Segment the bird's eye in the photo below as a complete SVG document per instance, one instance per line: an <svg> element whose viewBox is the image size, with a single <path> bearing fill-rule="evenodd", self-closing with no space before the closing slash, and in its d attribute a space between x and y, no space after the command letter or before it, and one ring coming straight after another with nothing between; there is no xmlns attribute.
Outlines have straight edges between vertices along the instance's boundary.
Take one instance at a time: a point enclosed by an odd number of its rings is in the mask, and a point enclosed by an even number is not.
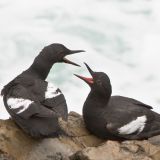
<svg viewBox="0 0 160 160"><path fill-rule="evenodd" d="M101 80L98 80L96 81L97 85L101 85L102 84Z"/></svg>

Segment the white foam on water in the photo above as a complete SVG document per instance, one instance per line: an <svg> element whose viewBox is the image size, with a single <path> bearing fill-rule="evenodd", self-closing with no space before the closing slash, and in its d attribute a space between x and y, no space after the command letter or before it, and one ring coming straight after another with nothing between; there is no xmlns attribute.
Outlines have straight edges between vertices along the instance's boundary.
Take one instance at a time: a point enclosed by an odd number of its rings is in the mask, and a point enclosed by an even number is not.
<svg viewBox="0 0 160 160"><path fill-rule="evenodd" d="M84 67L80 68L63 64L57 64L51 71L48 80L57 85L65 95L70 110L74 110L80 113L84 102L89 91L89 87L80 80L73 76L73 73L88 75L87 69L83 66L82 62L87 62L94 70L106 72L110 76L113 88L113 94L127 96L140 100L153 106L155 111L160 112L160 98L159 94L160 88L160 77L159 70L160 66L159 59L160 47L159 43L160 39L160 9L160 1L142 0L137 1L131 0L81 0L77 1L71 0L67 1L63 0L54 1L50 0L30 0L26 1L16 0L1 0L0 4L0 85L1 87L18 75L30 65L35 57L44 46L54 42L62 43L72 49L83 49L88 52L82 53L68 57ZM0 102L1 107L0 118L6 118L9 116L6 112L1 99Z"/></svg>

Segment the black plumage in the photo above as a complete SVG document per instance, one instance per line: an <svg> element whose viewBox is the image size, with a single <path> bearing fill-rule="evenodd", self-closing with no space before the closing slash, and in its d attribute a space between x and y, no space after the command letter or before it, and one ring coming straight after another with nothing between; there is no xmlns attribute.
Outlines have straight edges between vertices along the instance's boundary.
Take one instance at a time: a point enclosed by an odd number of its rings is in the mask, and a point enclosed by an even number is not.
<svg viewBox="0 0 160 160"><path fill-rule="evenodd" d="M3 89L1 93L3 96L4 104L8 112L11 116L14 121L27 133L33 137L37 138L46 137L54 137L59 135L63 133L58 124L58 117L62 117L66 122L68 112L65 98L60 89L49 83L45 80L47 77L51 68L54 64L58 62L62 62L72 64L78 66L76 63L72 62L65 58L65 56L79 52L83 52L83 50L71 50L67 49L64 45L55 43L45 47L43 49L35 59L33 63L27 70L23 72L6 85Z"/></svg>
<svg viewBox="0 0 160 160"><path fill-rule="evenodd" d="M90 67L86 64L87 67L93 78L88 78L77 75L76 76L83 80L90 86L91 90L84 104L83 109L83 115L84 121L88 130L95 135L101 138L114 140L135 139L146 139L153 136L160 134L160 115L152 110L151 111L152 107L148 105L134 99L126 97L120 96L111 96L112 88L109 77L105 73L101 72L96 72L92 71Z"/></svg>

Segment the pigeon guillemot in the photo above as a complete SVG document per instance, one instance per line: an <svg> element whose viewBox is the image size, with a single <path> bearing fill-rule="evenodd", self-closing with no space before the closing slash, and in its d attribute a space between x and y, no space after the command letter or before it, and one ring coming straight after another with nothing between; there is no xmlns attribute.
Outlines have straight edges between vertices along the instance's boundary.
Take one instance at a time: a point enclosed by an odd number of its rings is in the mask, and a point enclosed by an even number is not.
<svg viewBox="0 0 160 160"><path fill-rule="evenodd" d="M14 121L27 133L33 137L37 138L46 137L53 137L57 136L63 132L58 125L58 119L60 116L63 120L67 120L68 111L66 102L65 98L60 89L56 87L52 84L46 81L45 81L52 66L57 62L62 62L72 64L78 66L80 65L68 60L65 56L79 52L83 52L83 50L71 50L67 49L64 45L55 43L50 45L43 48L43 49L35 59L33 63L30 67L15 78L4 87L1 93L3 95L3 99L6 109L11 116Z"/></svg>
<svg viewBox="0 0 160 160"><path fill-rule="evenodd" d="M83 116L86 127L90 132L97 136L101 138L114 140L135 139L146 139L153 136L160 134L160 115L152 110L151 111L152 107L134 99L126 97L118 96L111 96L112 89L109 77L105 73L101 72L95 72L86 64L85 64L90 73L93 78L88 78L74 74L78 77L86 82L90 86L91 90L84 104L83 109Z"/></svg>

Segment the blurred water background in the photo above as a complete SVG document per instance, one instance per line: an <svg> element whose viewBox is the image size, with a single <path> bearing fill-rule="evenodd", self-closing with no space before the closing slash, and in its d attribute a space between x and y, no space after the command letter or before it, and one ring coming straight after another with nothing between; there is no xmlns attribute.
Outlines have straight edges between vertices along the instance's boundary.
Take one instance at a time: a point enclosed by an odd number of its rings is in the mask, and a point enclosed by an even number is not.
<svg viewBox="0 0 160 160"><path fill-rule="evenodd" d="M84 49L87 53L81 53L67 57L82 65L82 68L75 67L70 65L62 64L56 64L52 69L47 80L53 82L62 90L65 95L69 109L81 113L82 107L86 97L90 89L86 84L74 76L73 73L85 75L89 75L86 68L84 67L83 62L87 62L94 70L106 72L110 77L113 89L113 95L121 95L135 98L153 106L155 111L160 112L160 24L160 0L81 0L77 1L73 0L60 0L56 1L50 0L0 0L0 89L12 79L30 66L34 58L44 46L56 42L61 43L72 49ZM1 96L0 103L0 118L8 118L8 114L5 110Z"/></svg>

